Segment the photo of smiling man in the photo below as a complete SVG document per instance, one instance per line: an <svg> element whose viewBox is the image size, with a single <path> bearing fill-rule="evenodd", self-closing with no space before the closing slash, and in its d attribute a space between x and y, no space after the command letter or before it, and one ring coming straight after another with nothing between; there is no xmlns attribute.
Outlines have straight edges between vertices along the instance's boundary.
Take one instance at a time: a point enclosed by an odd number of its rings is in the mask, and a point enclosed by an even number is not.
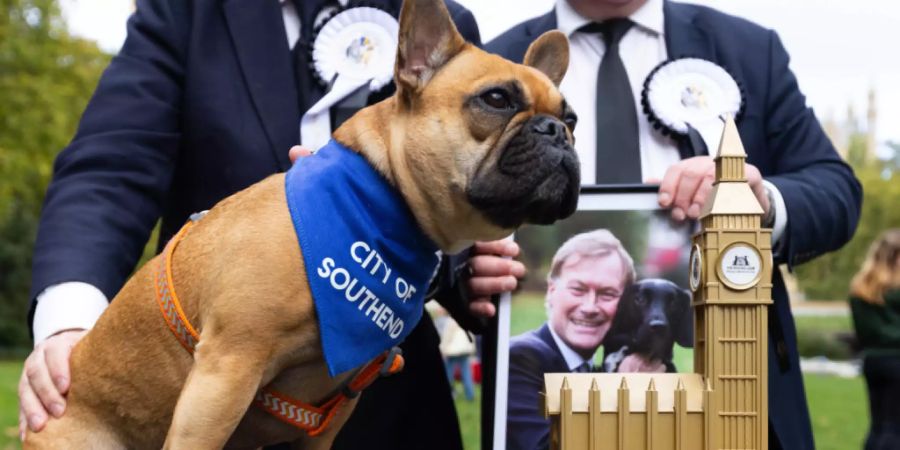
<svg viewBox="0 0 900 450"><path fill-rule="evenodd" d="M688 289L689 257L694 223L670 221L668 212L658 207L655 190L612 192L587 189L579 199L579 210L569 218L548 226L525 226L513 237L522 250L518 258L528 268L518 290L500 301L498 327L504 327L496 345L496 370L499 389L494 398L493 448L512 450L542 450L550 447L550 423L544 416L541 404L541 393L544 389L544 373L641 372L645 373L690 372L693 368L693 317Z"/></svg>
<svg viewBox="0 0 900 450"><path fill-rule="evenodd" d="M615 236L605 228L574 235L559 247L552 259L547 278L546 304L547 320L541 327L511 338L509 354L509 399L507 405L507 449L531 449L548 447L549 423L538 411L538 397L543 385L543 374L553 372L595 372L594 356L610 328L623 292L635 280L635 270L632 258Z"/></svg>

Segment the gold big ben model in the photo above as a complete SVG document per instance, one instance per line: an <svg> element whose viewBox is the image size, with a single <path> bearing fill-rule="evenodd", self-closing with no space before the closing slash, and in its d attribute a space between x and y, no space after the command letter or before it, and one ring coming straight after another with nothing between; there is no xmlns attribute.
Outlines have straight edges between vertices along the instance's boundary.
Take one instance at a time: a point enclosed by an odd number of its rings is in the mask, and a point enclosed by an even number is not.
<svg viewBox="0 0 900 450"><path fill-rule="evenodd" d="M767 387L767 309L771 302L772 277L771 230L760 228L762 210L746 179L744 170L746 155L733 120L727 119L715 160L716 177L711 195L701 214L700 231L694 236L690 260L690 277L695 321L694 374L545 374L544 414L551 419L551 448L567 450L593 449L647 450L723 450L727 449L764 450L768 449Z"/></svg>

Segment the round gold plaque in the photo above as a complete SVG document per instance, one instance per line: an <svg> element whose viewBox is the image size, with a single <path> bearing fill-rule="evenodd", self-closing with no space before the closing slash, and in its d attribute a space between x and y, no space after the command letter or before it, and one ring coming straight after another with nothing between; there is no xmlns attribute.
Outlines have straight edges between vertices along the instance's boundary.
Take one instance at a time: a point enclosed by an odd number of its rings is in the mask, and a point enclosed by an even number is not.
<svg viewBox="0 0 900 450"><path fill-rule="evenodd" d="M701 249L699 245L695 244L692 248L690 258L690 274L689 281L691 290L694 291L698 290L703 280L703 265Z"/></svg>
<svg viewBox="0 0 900 450"><path fill-rule="evenodd" d="M739 290L745 290L754 286L760 281L762 270L762 259L760 254L756 248L747 243L739 242L728 245L720 255L716 267L718 277L721 282L732 289Z"/></svg>

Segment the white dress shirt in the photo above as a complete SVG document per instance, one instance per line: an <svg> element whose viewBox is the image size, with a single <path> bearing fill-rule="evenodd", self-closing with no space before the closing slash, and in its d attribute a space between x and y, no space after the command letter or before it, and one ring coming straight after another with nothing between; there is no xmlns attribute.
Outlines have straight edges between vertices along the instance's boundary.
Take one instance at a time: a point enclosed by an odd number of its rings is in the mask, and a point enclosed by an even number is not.
<svg viewBox="0 0 900 450"><path fill-rule="evenodd" d="M643 182L661 181L670 166L680 161L680 156L676 142L653 128L644 112L640 101L644 81L653 69L668 58L665 37L663 0L649 0L629 17L635 23L619 41L620 54L629 79L637 113ZM575 31L592 21L576 12L566 0L558 0L555 9L558 29L568 36L570 43L570 57L567 72L559 88L579 118L575 131L575 148L581 164L581 177L584 183L593 183L596 179L596 87L598 71L606 47L600 33L587 33ZM773 194L776 219L773 229L773 243L779 240L787 224L787 214L781 194L772 183L762 181Z"/></svg>
<svg viewBox="0 0 900 450"><path fill-rule="evenodd" d="M581 367L586 363L591 370L593 370L593 363L592 359L586 359L584 358L568 346L558 335L548 323L548 329L549 329L553 339L560 351L568 367L570 372L575 372L577 368Z"/></svg>
<svg viewBox="0 0 900 450"><path fill-rule="evenodd" d="M653 128L642 111L640 96L644 80L656 66L667 59L667 53L664 34L663 0L649 0L630 17L634 24L621 39L619 45L621 58L629 78L638 117L639 143L641 151L641 167L644 181L655 179L661 180L667 168L681 160L676 143ZM560 88L577 115L579 123L575 130L575 147L581 163L581 177L585 183L595 182L596 140L596 98L598 69L606 48L601 34L577 32L579 28L592 22L580 15L564 0L559 0L556 5L557 27L570 39L570 53L569 66Z"/></svg>

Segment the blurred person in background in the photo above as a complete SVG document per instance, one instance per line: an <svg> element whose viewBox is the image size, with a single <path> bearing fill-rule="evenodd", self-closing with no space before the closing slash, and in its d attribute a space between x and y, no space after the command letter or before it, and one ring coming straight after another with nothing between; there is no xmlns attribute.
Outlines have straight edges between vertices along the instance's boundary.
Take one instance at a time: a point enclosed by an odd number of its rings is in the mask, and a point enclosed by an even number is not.
<svg viewBox="0 0 900 450"><path fill-rule="evenodd" d="M852 279L850 293L850 303L855 331L860 345L863 350L863 372L868 389L871 421L871 426L864 446L864 450L895 450L900 448L900 227L884 232L871 246L861 269Z"/></svg>
<svg viewBox="0 0 900 450"><path fill-rule="evenodd" d="M444 358L448 378L454 397L456 396L456 373L459 372L466 400L471 401L475 400L475 393L471 361L471 356L475 353L476 347L472 336L466 331L451 317L447 315L442 327L435 321L441 336L440 350Z"/></svg>

